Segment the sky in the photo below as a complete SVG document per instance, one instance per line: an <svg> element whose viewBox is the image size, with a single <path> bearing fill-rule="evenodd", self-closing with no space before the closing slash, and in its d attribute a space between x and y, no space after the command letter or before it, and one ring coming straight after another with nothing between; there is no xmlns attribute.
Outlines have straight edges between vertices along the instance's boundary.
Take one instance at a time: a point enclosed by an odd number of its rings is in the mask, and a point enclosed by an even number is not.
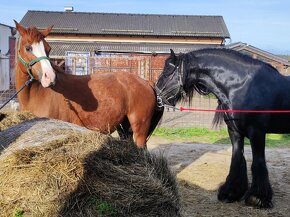
<svg viewBox="0 0 290 217"><path fill-rule="evenodd" d="M28 10L55 11L63 11L65 6L73 6L75 12L100 12L123 13L158 14L183 15L218 15L223 16L225 22L231 36L231 40L226 43L243 42L275 54L279 54L290 55L290 0L196 0L101 0L48 0L44 1L34 0L20 0L6 1L2 0L0 4L0 23L12 26L14 26L13 18L19 23Z"/></svg>

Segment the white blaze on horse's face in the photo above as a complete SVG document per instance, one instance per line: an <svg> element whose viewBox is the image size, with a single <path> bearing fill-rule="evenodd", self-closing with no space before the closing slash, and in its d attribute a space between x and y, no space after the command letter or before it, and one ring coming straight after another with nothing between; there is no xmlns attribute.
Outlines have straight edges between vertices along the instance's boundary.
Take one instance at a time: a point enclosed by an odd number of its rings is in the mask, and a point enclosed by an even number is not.
<svg viewBox="0 0 290 217"><path fill-rule="evenodd" d="M37 72L39 73L39 79L43 87L49 87L49 86L54 84L55 83L56 75L49 61L50 60L43 59L41 61L40 59L41 68L41 72ZM32 53L37 57L47 56L46 55L46 54L44 46L43 41L40 41L40 42L32 44Z"/></svg>

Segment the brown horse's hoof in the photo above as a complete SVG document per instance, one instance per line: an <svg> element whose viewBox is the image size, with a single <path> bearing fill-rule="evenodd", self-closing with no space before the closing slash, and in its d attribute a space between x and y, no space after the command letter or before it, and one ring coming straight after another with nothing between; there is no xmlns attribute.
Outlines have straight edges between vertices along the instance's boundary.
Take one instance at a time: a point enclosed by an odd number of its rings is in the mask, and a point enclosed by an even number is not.
<svg viewBox="0 0 290 217"><path fill-rule="evenodd" d="M260 200L262 199L255 197L257 196L250 196L246 199L245 200L245 204L248 206L256 207L257 208L268 209L273 208L273 204L271 200Z"/></svg>

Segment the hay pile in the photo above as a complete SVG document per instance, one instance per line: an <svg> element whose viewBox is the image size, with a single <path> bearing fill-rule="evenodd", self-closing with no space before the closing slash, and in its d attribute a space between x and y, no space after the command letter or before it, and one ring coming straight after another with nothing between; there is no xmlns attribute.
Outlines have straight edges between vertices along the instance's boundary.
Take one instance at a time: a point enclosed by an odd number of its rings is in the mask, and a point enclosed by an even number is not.
<svg viewBox="0 0 290 217"><path fill-rule="evenodd" d="M0 131L2 131L12 126L20 123L27 120L30 120L37 117L31 113L27 112L6 112L4 113L0 113Z"/></svg>
<svg viewBox="0 0 290 217"><path fill-rule="evenodd" d="M0 158L0 216L14 216L22 212L26 216L145 216L180 216L180 203L175 179L169 168L165 159L151 154L144 150L140 150L131 142L118 140L71 124L54 120L34 118L5 130L1 127L0 138L0 147L2 147ZM6 116L0 123L5 121Z"/></svg>

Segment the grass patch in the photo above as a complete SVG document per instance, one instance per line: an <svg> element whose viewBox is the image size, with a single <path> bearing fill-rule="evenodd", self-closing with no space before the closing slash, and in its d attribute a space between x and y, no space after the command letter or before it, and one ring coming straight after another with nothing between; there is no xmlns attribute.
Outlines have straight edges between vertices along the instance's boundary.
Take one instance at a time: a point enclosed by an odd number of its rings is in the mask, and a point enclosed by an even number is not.
<svg viewBox="0 0 290 217"><path fill-rule="evenodd" d="M158 128L154 131L153 135L166 138L166 139L175 140L180 140L193 142L206 143L213 144L217 143L224 144L229 144L230 142L226 129L215 131L204 128Z"/></svg>
<svg viewBox="0 0 290 217"><path fill-rule="evenodd" d="M117 216L117 212L115 208L108 203L102 200L96 200L96 207L98 215L99 216L113 217Z"/></svg>
<svg viewBox="0 0 290 217"><path fill-rule="evenodd" d="M266 137L266 146L275 147L282 146L286 146L290 147L290 134L267 134Z"/></svg>
<svg viewBox="0 0 290 217"><path fill-rule="evenodd" d="M227 129L215 130L210 130L206 128L158 128L154 131L153 135L165 138L171 140L176 140L181 141L198 143L217 144L231 144L228 134ZM290 134L266 134L266 146L270 147L285 146L290 146ZM245 137L245 144L248 145L250 144L249 140Z"/></svg>
<svg viewBox="0 0 290 217"><path fill-rule="evenodd" d="M15 211L14 217L24 217L24 211L17 209Z"/></svg>

